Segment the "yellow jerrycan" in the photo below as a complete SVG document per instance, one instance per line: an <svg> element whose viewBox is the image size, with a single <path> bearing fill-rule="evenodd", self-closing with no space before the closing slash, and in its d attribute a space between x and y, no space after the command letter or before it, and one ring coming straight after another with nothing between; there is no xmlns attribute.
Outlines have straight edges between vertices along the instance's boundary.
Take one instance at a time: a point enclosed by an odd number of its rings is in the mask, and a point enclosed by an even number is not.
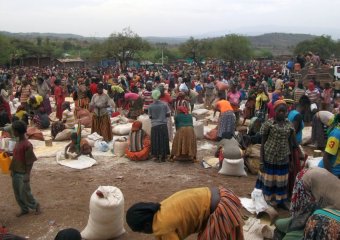
<svg viewBox="0 0 340 240"><path fill-rule="evenodd" d="M11 159L7 153L5 152L0 152L0 167L2 171L3 174L9 174L9 168L11 163Z"/></svg>

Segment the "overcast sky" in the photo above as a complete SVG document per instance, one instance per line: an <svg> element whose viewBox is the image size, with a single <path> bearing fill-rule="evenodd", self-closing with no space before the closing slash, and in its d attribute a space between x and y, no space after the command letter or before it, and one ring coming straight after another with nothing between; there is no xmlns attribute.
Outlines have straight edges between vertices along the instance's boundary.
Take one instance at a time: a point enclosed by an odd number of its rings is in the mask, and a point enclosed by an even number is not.
<svg viewBox="0 0 340 240"><path fill-rule="evenodd" d="M236 33L259 33L269 31L276 31L327 34L337 38L340 34L340 0L334 0L198 0L0 0L0 30L15 32L42 32L71 33L95 37L105 37L114 32L118 32L128 26L135 32L142 36L196 36L204 34Z"/></svg>

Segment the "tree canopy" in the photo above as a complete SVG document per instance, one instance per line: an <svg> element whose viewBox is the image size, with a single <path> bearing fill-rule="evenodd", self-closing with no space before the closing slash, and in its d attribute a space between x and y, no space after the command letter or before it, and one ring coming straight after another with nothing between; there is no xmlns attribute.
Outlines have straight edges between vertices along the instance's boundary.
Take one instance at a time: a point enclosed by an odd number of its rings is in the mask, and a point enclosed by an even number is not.
<svg viewBox="0 0 340 240"><path fill-rule="evenodd" d="M330 36L321 36L311 40L309 40L298 43L295 48L294 51L295 54L304 54L310 51L314 53L317 53L320 57L324 58L328 58L332 56L332 55L336 56L340 56L340 42L335 42L337 41L332 40Z"/></svg>
<svg viewBox="0 0 340 240"><path fill-rule="evenodd" d="M110 58L115 57L120 63L122 68L125 69L129 60L134 60L138 52L144 50L149 49L150 47L149 43L144 40L135 33L130 30L132 29L126 28L121 33L117 33L111 34L109 38L104 42L102 47L105 56Z"/></svg>

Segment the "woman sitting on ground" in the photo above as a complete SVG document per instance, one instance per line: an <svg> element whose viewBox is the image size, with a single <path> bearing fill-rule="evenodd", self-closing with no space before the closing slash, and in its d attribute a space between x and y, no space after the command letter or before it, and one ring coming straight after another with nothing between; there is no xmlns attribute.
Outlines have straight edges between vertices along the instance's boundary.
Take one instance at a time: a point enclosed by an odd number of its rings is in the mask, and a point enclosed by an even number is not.
<svg viewBox="0 0 340 240"><path fill-rule="evenodd" d="M148 160L151 147L150 137L147 134L142 128L142 122L138 121L135 121L132 125L131 131L129 137L129 145L126 151L127 158L128 158L133 161L139 161Z"/></svg>
<svg viewBox="0 0 340 240"><path fill-rule="evenodd" d="M34 116L32 121L38 129L45 129L49 128L50 124L50 120L49 117L45 111L46 110L42 107L40 107Z"/></svg>
<svg viewBox="0 0 340 240"><path fill-rule="evenodd" d="M71 135L71 143L70 143L65 147L65 151L64 154L66 159L70 158L68 153L74 153L77 155L73 157L71 158L73 159L77 159L79 156L84 155L89 155L89 157L93 158L92 152L92 148L84 137L82 140L80 136L75 132L74 131Z"/></svg>
<svg viewBox="0 0 340 240"><path fill-rule="evenodd" d="M340 199L340 180L335 176L326 170L321 168L313 168L309 169L304 169L297 175L294 186L290 209L291 217L277 220L275 224L277 229L275 234L282 237L276 239L339 239L340 227L339 219ZM338 220L333 217L335 212Z"/></svg>
<svg viewBox="0 0 340 240"><path fill-rule="evenodd" d="M239 198L231 191L222 187L218 188L212 188L204 187L202 188L196 188L180 191L172 195L160 203L147 203L143 202L137 203L128 209L126 216L127 225L135 232L140 232L154 235L158 239L184 239L194 233L198 233L197 239L201 240L206 239L220 239L243 240L243 224L241 209L241 204Z"/></svg>
<svg viewBox="0 0 340 240"><path fill-rule="evenodd" d="M184 159L193 160L191 161L196 162L197 148L196 136L193 127L193 120L192 115L188 113L188 109L183 106L179 106L177 109L178 114L175 116L175 120L176 132L172 147L171 154L171 160L176 159L174 160Z"/></svg>

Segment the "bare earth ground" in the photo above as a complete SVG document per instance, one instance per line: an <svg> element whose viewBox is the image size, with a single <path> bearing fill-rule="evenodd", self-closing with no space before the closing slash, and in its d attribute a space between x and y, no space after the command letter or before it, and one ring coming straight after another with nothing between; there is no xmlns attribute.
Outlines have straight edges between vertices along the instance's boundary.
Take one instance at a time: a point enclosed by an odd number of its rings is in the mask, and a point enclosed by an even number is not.
<svg viewBox="0 0 340 240"><path fill-rule="evenodd" d="M86 226L89 214L89 200L92 193L101 185L111 185L120 188L125 198L125 211L134 203L140 201L160 201L175 192L187 188L205 186L217 186L222 185L235 191L238 195L248 197L254 187L256 176L240 177L229 177L218 174L216 169L205 169L198 163L181 162L169 163L156 163L151 161L139 162L133 162L123 158L97 158L98 164L91 168L83 170L76 170L58 165L53 157L45 159L40 159L36 162L32 171L31 182L33 194L42 206L43 213L37 216L32 213L20 218L14 216L19 210L15 200L9 175L0 174L1 189L0 194L0 223L4 223L12 233L38 240L52 239L60 229L71 227L81 230ZM118 239L153 239L151 235L134 233L125 225L127 233ZM215 149L208 150L199 150L199 161L205 156L212 156Z"/></svg>
<svg viewBox="0 0 340 240"><path fill-rule="evenodd" d="M89 214L89 200L92 193L101 185L112 185L121 189L125 198L125 211L134 203L140 201L160 201L177 191L188 188L204 186L217 186L222 185L233 190L241 197L249 197L255 185L256 176L252 175L245 177L231 177L219 175L216 169L205 169L198 163L179 162L171 163L156 163L151 161L139 162L133 162L123 158L115 158L97 158L98 164L91 168L84 170L76 170L58 165L54 158L39 159L35 164L32 172L31 183L33 194L42 206L43 213L37 216L32 213L20 218L14 216L19 210L15 200L9 175L0 174L1 189L0 194L0 223L4 223L12 233L38 240L53 239L57 232L63 228L72 227L81 230L86 226ZM151 235L133 233L126 224L126 232L119 240L132 239L153 239ZM198 159L202 160L203 156L212 156L215 149L209 150L199 150ZM199 141L199 145L204 142ZM195 239L193 235L190 239Z"/></svg>

